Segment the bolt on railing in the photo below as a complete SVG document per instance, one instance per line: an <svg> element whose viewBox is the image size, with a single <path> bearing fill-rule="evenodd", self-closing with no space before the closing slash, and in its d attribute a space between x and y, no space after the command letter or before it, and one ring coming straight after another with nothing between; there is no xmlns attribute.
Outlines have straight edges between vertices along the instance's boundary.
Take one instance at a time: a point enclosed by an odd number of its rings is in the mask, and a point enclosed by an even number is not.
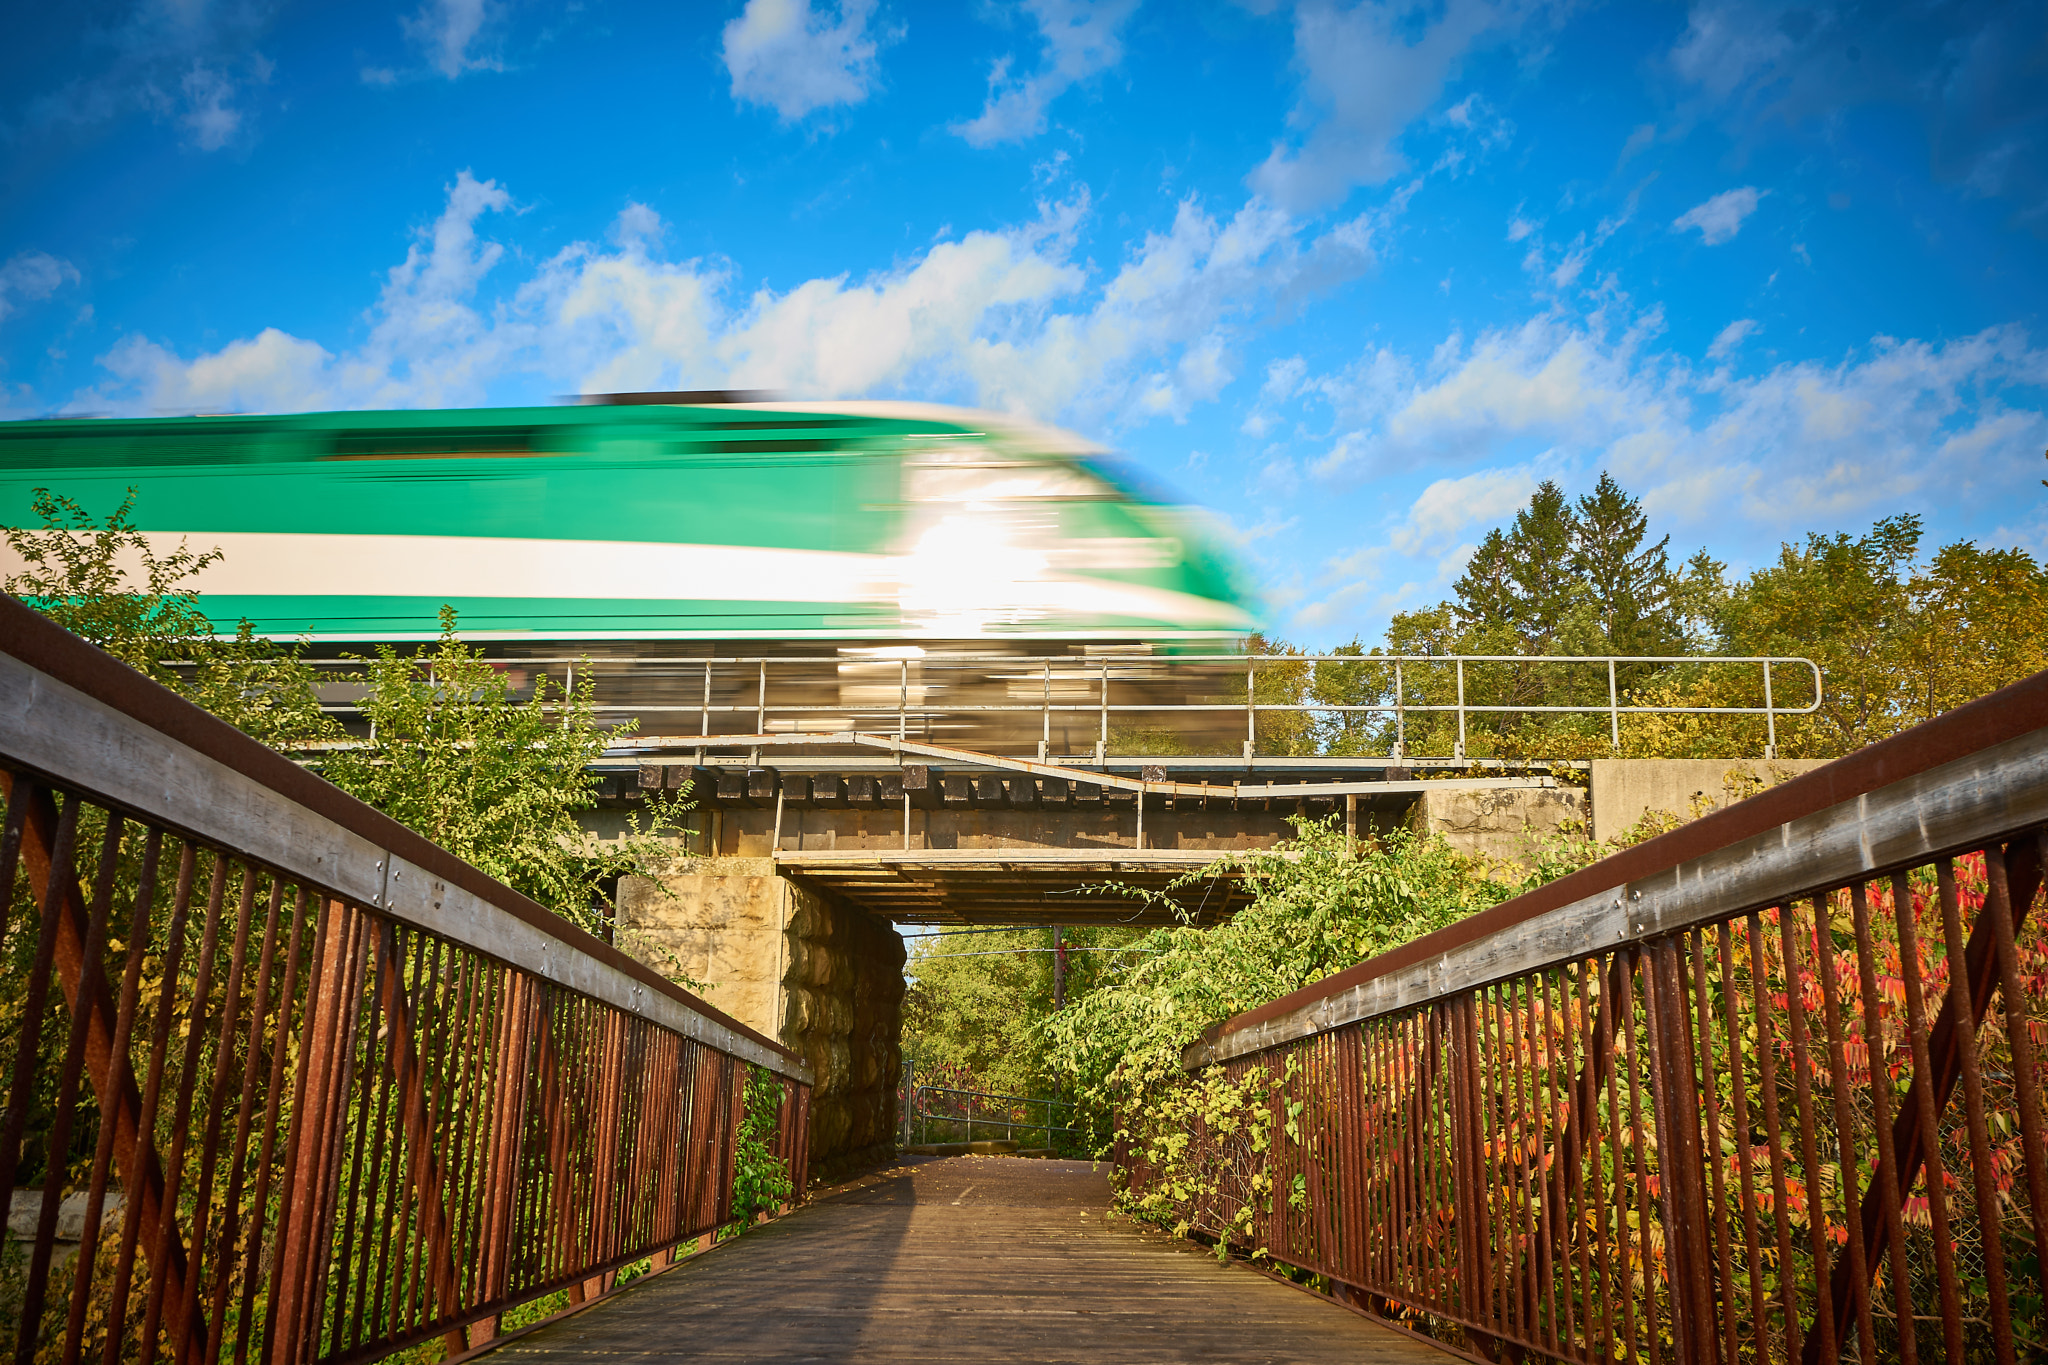
<svg viewBox="0 0 2048 1365"><path fill-rule="evenodd" d="M2048 1043L2048 931L2040 905L2048 821L2048 674L2044 674L1226 1023L1187 1051L1188 1082L1219 1076L1247 1117L1269 1115L1270 1149L1241 1141L1244 1125L1203 1127L1184 1156L1185 1124L1153 1121L1154 1098L1130 1095L1121 1114L1117 1161L1134 1199L1157 1215L1318 1276L1361 1312L1494 1358L1706 1362L2038 1358L2048 1341L2040 1240L2048 1193L2042 1046Z"/></svg>
<svg viewBox="0 0 2048 1365"><path fill-rule="evenodd" d="M765 1067L784 1091L773 1147L802 1191L811 1078L792 1054L21 607L0 599L0 962L8 1032L0 1036L0 1185L34 1233L0 1261L0 1297L18 1361L330 1364L372 1360L435 1338L453 1355L492 1337L503 1313L564 1289L573 1301L605 1289L622 1266L670 1255L728 1221L747 1077Z"/></svg>

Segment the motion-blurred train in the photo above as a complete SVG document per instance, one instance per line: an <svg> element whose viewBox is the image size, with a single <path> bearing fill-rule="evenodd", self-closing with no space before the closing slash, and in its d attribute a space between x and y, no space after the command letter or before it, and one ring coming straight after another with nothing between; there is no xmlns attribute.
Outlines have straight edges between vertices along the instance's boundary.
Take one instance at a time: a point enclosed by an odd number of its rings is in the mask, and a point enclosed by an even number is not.
<svg viewBox="0 0 2048 1365"><path fill-rule="evenodd" d="M160 552L181 542L225 555L193 582L217 624L248 618L261 635L338 646L432 638L442 604L454 606L467 639L582 646L595 642L1173 642L1223 644L1254 624L1239 571L1196 513L1172 505L1099 450L1071 434L1000 415L911 403L719 401L721 394L629 395L564 407L22 422L0 425L0 524L29 525L32 489L50 488L101 514L137 488L133 519Z"/></svg>
<svg viewBox="0 0 2048 1365"><path fill-rule="evenodd" d="M1111 727L1158 723L1150 708L1201 693L1228 689L1240 666L1184 657L1232 647L1255 624L1239 569L1200 515L1149 489L1136 471L1074 435L1007 416L920 404L768 402L727 394L642 394L543 408L0 423L0 525L31 526L33 490L44 487L103 517L134 487L133 521L159 555L180 545L224 555L189 582L218 630L247 618L260 636L310 644L310 656L343 662L373 646L432 640L443 604L456 608L460 633L499 660L517 696L573 676L594 683L601 716L639 719L643 732L715 735L875 728L1005 751L1083 753L1115 739ZM361 690L337 672L321 695L347 719ZM1238 720L1203 715L1219 752L1235 751ZM0 545L0 574L22 566Z"/></svg>

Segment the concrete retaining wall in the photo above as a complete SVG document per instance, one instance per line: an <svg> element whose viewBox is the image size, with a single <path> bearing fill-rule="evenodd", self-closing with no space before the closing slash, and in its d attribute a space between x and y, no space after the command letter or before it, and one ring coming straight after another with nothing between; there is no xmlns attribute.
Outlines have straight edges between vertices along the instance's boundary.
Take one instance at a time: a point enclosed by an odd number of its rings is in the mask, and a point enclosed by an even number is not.
<svg viewBox="0 0 2048 1365"><path fill-rule="evenodd" d="M1528 866L1534 849L1570 823L1586 820L1586 796L1581 790L1568 787L1425 792L1418 797L1410 818L1416 830L1441 834L1459 852Z"/></svg>
<svg viewBox="0 0 2048 1365"><path fill-rule="evenodd" d="M1735 759L1651 760L1595 760L1591 766L1591 790L1594 836L1602 841L1618 838L1653 810L1688 821L1822 765L1827 760L1742 760Z"/></svg>

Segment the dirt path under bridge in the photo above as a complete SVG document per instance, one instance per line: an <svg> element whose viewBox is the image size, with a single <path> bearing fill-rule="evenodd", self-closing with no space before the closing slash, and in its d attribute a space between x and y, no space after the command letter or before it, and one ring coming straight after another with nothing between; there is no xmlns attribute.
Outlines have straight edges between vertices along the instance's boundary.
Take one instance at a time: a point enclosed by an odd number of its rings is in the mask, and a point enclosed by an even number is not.
<svg viewBox="0 0 2048 1365"><path fill-rule="evenodd" d="M575 1365L628 1358L737 1361L1003 1361L1117 1363L1167 1361L1412 1363L1438 1365L1457 1358L1241 1267L1224 1267L1192 1245L1104 1217L1110 1191L1103 1170L1086 1163L968 1156L907 1162L839 1190L731 1244L491 1351L488 1365Z"/></svg>

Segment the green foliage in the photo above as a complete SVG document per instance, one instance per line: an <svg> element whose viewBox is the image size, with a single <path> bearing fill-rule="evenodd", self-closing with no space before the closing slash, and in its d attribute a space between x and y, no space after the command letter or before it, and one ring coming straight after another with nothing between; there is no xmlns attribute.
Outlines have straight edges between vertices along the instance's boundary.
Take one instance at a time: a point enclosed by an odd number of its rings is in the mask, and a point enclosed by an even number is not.
<svg viewBox="0 0 2048 1365"><path fill-rule="evenodd" d="M1496 903L1521 888L1519 878L1456 852L1441 837L1396 830L1363 842L1348 857L1344 836L1324 823L1297 821L1297 839L1281 849L1228 855L1183 881L1191 885L1230 869L1243 871L1254 902L1217 928L1171 927L1150 931L1134 946L1143 951L1119 960L1111 979L1047 1023L1048 1063L1080 1103L1100 1141L1118 1101L1180 1074L1180 1052L1213 1024Z"/></svg>
<svg viewBox="0 0 2048 1365"><path fill-rule="evenodd" d="M655 798L646 828L635 815L629 836L609 844L590 839L574 817L596 804L588 769L614 735L597 724L589 675L571 691L540 679L528 701L514 701L506 674L458 637L453 608L441 609L442 636L431 649L403 656L387 645L364 661L367 693L358 704L374 735L370 743L334 750L321 763L324 776L472 864L591 932L604 934L611 916L605 885L667 856L656 836L662 827L677 825L690 804L681 797Z"/></svg>
<svg viewBox="0 0 2048 1365"><path fill-rule="evenodd" d="M339 727L321 711L313 674L293 650L256 636L245 619L231 636L221 637L198 603L198 593L186 581L223 557L218 549L200 552L183 545L161 556L130 520L137 492L132 488L103 522L96 522L76 501L37 488L31 505L40 527L2 527L8 546L26 565L0 586L48 618L268 745L281 748L338 735Z"/></svg>
<svg viewBox="0 0 2048 1365"><path fill-rule="evenodd" d="M733 1221L720 1231L721 1240L737 1236L751 1227L759 1214L773 1211L791 1199L795 1190L787 1161L773 1152L785 1092L781 1080L766 1068L756 1065L749 1069L744 1092L745 1112L737 1143L732 1209Z"/></svg>
<svg viewBox="0 0 2048 1365"><path fill-rule="evenodd" d="M372 725L372 739L354 744L320 708L316 678L297 651L258 637L244 620L232 637L218 637L190 580L223 556L182 546L162 555L132 522L133 489L101 523L69 498L38 489L33 502L40 528L3 528L8 544L26 565L3 586L39 612L265 743L283 750L321 753L320 769L330 780L581 927L608 938L612 916L607 889L623 874L647 874L670 855L659 835L691 807L686 791L655 798L622 838L605 844L589 837L574 817L596 804L588 768L613 734L597 725L588 679L572 693L541 683L529 701L515 702L505 675L457 637L453 610L442 609L443 636L431 649L405 656L386 646L365 664L362 712ZM658 951L635 947L686 987L703 988Z"/></svg>
<svg viewBox="0 0 2048 1365"><path fill-rule="evenodd" d="M1365 706L1393 701L1393 667L1374 654L1647 654L1804 655L1823 669L1823 698L1817 715L1779 719L1776 744L1782 757L1834 757L1887 736L2048 667L2048 574L2027 553L1957 542L1923 556L1921 522L1911 514L1880 520L1865 535L1811 535L1738 582L1703 549L1674 567L1667 536L1653 541L1640 503L1604 473L1593 491L1570 504L1556 484L1544 483L1511 523L1486 535L1448 601L1394 615L1379 651L1355 642L1336 651L1361 659L1305 668L1298 700ZM1512 713L1471 716L1466 736L1467 755L1529 761L1606 757L1614 751L1606 715ZM1761 708L1763 677L1758 666L1621 664L1614 679L1621 704ZM1469 704L1512 707L1569 705L1604 707L1610 699L1604 670L1579 666L1506 661L1465 666L1463 696ZM1763 717L1624 715L1621 752L1630 757L1758 757L1770 740ZM1324 753L1387 754L1398 739L1411 754L1449 755L1458 741L1452 717L1413 711L1401 731L1384 715L1318 716L1313 726ZM1460 693L1452 666L1404 664L1401 695L1412 706L1449 704ZM1773 672L1773 703L1798 707L1814 699L1806 670L1780 667Z"/></svg>
<svg viewBox="0 0 2048 1365"><path fill-rule="evenodd" d="M1139 1190L1125 1192L1121 1202L1124 1211L1139 1219L1171 1227L1176 1236L1188 1236L1198 1215L1219 1235L1216 1248L1219 1260L1227 1259L1230 1245L1250 1240L1262 1212L1270 1212L1274 1193L1271 1159L1276 1117L1268 1070L1255 1064L1235 1079L1218 1066L1153 1089L1142 1111L1133 1111L1121 1135L1151 1176ZM1292 1137L1299 1104L1287 1115L1285 1131ZM1257 1247L1253 1259L1266 1257L1266 1249Z"/></svg>
<svg viewBox="0 0 2048 1365"><path fill-rule="evenodd" d="M1057 1089L1060 1077L1048 1060L1045 1025L1054 1015L1053 931L1047 927L913 939L905 971L910 980L903 1007L903 1052L915 1062L920 1080L944 1076L959 1087L1027 1097L1049 1096ZM1126 955L1100 949L1124 948L1142 937L1146 931L1112 925L1066 927L1061 934L1069 950L1065 990L1069 1007L1114 977Z"/></svg>

